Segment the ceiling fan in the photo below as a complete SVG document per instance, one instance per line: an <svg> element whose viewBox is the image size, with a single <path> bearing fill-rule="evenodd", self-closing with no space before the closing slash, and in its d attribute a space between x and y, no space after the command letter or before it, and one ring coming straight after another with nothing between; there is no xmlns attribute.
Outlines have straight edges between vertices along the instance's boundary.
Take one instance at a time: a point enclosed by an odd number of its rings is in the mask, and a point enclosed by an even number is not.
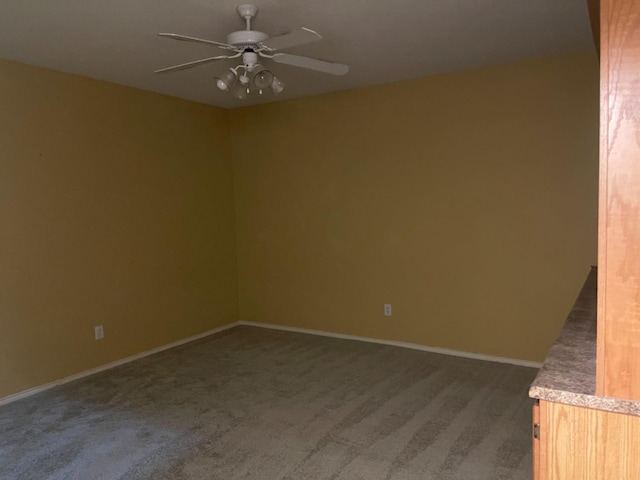
<svg viewBox="0 0 640 480"><path fill-rule="evenodd" d="M349 67L343 64L326 61L308 57L278 52L281 50L321 40L322 36L312 30L302 27L285 34L270 37L268 34L251 29L251 20L258 14L258 8L251 4L241 4L236 9L238 15L246 21L246 29L229 33L225 43L171 33L161 33L157 35L177 40L213 45L230 53L229 54L210 57L158 70L154 73L164 73L187 69L219 60L240 59L241 63L227 70L215 77L217 87L239 99L245 99L254 90L260 93L269 88L276 94L283 90L284 83L260 63L260 59L268 59L274 62L336 75L344 75L349 71Z"/></svg>

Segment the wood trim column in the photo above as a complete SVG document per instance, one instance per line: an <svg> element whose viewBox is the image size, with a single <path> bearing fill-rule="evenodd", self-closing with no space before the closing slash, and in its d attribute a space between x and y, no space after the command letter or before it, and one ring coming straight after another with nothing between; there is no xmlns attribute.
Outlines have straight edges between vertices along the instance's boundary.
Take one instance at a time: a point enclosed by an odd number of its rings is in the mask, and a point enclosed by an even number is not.
<svg viewBox="0 0 640 480"><path fill-rule="evenodd" d="M601 100L599 224L599 244L597 391L599 395L640 400L640 0L601 0Z"/></svg>

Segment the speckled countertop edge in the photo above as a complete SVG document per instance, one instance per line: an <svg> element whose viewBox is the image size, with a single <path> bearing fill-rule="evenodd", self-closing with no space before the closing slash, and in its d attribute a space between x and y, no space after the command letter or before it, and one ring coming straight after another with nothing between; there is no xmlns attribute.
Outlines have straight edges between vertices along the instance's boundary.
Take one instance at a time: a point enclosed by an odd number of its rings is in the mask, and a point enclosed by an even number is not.
<svg viewBox="0 0 640 480"><path fill-rule="evenodd" d="M592 267L581 291L556 341L552 347L529 391L529 397L571 405L640 416L640 402L599 396L595 395L596 387L596 355L597 267Z"/></svg>

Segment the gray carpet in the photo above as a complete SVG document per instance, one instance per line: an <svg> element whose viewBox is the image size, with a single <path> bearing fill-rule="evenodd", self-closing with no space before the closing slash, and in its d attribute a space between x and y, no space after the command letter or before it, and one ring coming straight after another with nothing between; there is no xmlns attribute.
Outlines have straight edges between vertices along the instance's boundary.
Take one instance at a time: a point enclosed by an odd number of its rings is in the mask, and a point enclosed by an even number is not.
<svg viewBox="0 0 640 480"><path fill-rule="evenodd" d="M530 403L526 392L537 371L528 368L446 356L386 346L250 327L239 327L39 394L0 408L0 479L98 479L316 480L531 480Z"/></svg>

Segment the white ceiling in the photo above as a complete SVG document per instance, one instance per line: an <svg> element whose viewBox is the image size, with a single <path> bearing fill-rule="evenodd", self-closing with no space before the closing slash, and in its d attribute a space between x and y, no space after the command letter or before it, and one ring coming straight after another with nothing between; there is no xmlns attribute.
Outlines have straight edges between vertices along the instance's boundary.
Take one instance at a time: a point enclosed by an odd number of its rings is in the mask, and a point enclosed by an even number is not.
<svg viewBox="0 0 640 480"><path fill-rule="evenodd" d="M255 96L241 103L215 87L213 76L233 64L223 61L169 74L153 74L156 69L224 53L215 47L160 38L158 32L180 33L224 42L228 33L245 28L234 9L242 0L2 0L0 4L0 58L77 74L227 108L285 98L291 98L453 71L593 47L586 0L255 0L260 10L253 24L254 29L274 35L302 26L318 31L324 38L321 42L297 47L288 52L349 64L351 69L347 75L338 77L274 63L272 69L286 84L285 91L277 97L271 95Z"/></svg>

